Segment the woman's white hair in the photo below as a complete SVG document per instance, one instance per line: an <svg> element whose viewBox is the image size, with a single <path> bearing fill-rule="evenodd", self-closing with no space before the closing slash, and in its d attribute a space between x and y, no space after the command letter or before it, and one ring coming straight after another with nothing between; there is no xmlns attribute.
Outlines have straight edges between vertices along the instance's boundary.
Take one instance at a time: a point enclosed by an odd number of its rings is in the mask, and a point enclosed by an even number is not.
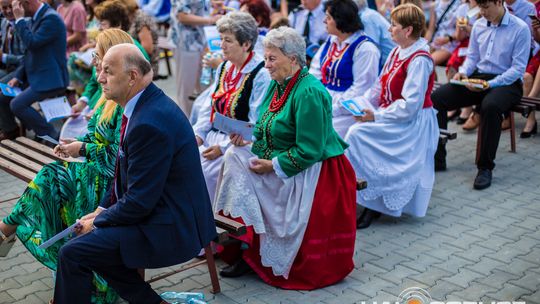
<svg viewBox="0 0 540 304"><path fill-rule="evenodd" d="M302 69L306 64L306 44L304 38L297 33L293 28L283 26L276 29L274 29L268 32L263 41L263 44L265 48L273 47L278 49L285 55L289 57L294 57Z"/></svg>

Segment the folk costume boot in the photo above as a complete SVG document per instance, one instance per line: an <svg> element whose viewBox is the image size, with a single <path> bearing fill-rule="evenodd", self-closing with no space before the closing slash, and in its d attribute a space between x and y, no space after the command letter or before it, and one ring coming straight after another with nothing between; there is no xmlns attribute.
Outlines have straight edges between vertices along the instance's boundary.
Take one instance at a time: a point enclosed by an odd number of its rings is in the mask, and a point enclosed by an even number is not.
<svg viewBox="0 0 540 304"><path fill-rule="evenodd" d="M252 271L252 270L248 264L241 258L236 263L231 265L224 268L220 271L220 275L223 277L229 277L233 278L235 277L239 277L247 273Z"/></svg>
<svg viewBox="0 0 540 304"><path fill-rule="evenodd" d="M369 227L374 220L378 219L381 215L381 213L377 211L372 210L368 208L365 208L363 212L359 218L357 220L357 229L364 229Z"/></svg>

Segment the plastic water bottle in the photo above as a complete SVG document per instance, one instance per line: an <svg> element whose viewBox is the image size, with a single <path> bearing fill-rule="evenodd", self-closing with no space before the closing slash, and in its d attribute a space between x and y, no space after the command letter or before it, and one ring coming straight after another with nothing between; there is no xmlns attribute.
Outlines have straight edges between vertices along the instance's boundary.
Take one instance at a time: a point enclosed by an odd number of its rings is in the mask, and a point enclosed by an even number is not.
<svg viewBox="0 0 540 304"><path fill-rule="evenodd" d="M187 301L187 304L207 304L207 302L206 301L194 298L192 298Z"/></svg>
<svg viewBox="0 0 540 304"><path fill-rule="evenodd" d="M203 64L203 67L200 78L200 84L206 86L207 86L210 84L212 77L212 69L211 67L206 65L207 64ZM205 54L205 59L208 60L212 58L212 54L209 52Z"/></svg>
<svg viewBox="0 0 540 304"><path fill-rule="evenodd" d="M204 300L204 294L200 293L188 292L165 292L160 295L162 299L172 304L191 303L188 301L193 300L198 300L203 301L202 303L205 303ZM193 302L195 303L199 303L201 302Z"/></svg>

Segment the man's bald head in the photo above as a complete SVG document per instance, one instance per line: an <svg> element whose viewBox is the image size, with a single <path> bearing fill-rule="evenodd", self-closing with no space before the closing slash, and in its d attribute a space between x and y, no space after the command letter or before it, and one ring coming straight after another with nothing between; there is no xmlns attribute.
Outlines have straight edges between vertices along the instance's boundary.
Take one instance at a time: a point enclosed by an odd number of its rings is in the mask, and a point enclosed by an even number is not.
<svg viewBox="0 0 540 304"><path fill-rule="evenodd" d="M134 96L148 86L152 81L153 74L150 63L144 57L141 51L134 44L118 44L110 48L106 53L101 63L101 71L97 80L101 84L103 93L107 99L113 100L124 107L127 102Z"/></svg>
<svg viewBox="0 0 540 304"><path fill-rule="evenodd" d="M124 70L127 72L133 69L137 69L142 76L145 75L151 71L151 65L146 59L141 51L136 45L127 43L124 43L112 46L107 52L104 59L110 56L116 60L121 60L124 66Z"/></svg>

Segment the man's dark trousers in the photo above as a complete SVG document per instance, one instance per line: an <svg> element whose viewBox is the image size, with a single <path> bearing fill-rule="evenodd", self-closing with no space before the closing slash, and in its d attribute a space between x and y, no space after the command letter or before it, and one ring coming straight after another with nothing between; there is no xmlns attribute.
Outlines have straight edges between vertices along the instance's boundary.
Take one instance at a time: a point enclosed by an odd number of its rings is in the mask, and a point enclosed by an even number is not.
<svg viewBox="0 0 540 304"><path fill-rule="evenodd" d="M123 227L114 227L98 228L67 243L60 249L58 260L57 278L55 289L55 303L68 303L67 299L71 299L71 303L84 304L90 304L92 288L93 271L103 277L112 288L124 299L131 303L149 304L160 303L161 299L151 287L139 274L136 269L127 268L124 264L121 257L118 238Z"/></svg>
<svg viewBox="0 0 540 304"><path fill-rule="evenodd" d="M501 125L504 113L506 113L515 105L519 103L523 95L522 86L522 82L519 80L510 85L493 88L480 92L474 92L463 86L450 84L443 85L438 89L432 93L431 97L435 108L438 112L437 115L439 128L446 129L448 124L447 111L455 110L460 108L474 105L478 106L482 118L480 127L482 132L481 139L480 153L477 165L478 169L485 169L492 170L495 166L494 162L501 133ZM438 149L435 155L435 162L445 162L446 152L444 145L439 145ZM497 75L474 73L469 78L489 80Z"/></svg>
<svg viewBox="0 0 540 304"><path fill-rule="evenodd" d="M5 96L0 93L0 127L3 131L8 132L15 130L17 127L14 117L14 115L21 120L21 121L26 128L31 129L38 135L48 135L54 138L58 138L59 133L55 130L53 126L46 121L32 106L34 102L61 95L64 95L65 91L64 88L43 92L38 92L29 87L28 87L15 97L11 97Z"/></svg>

